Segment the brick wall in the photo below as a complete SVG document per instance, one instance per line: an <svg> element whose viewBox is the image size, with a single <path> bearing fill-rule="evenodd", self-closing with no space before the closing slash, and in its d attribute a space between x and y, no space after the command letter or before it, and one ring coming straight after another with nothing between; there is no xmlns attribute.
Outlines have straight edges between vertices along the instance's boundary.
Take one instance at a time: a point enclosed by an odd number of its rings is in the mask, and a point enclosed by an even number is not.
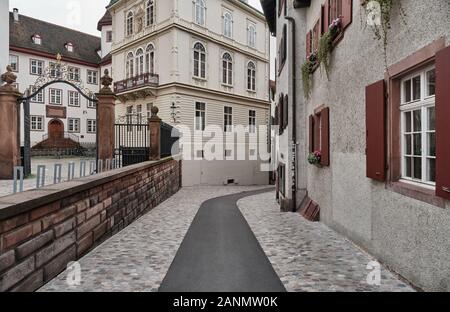
<svg viewBox="0 0 450 312"><path fill-rule="evenodd" d="M128 167L86 178L16 195L0 198L0 291L34 291L63 271L69 262L80 258L101 242L115 234L178 191L180 187L180 162L170 158L155 162L150 162Z"/></svg>

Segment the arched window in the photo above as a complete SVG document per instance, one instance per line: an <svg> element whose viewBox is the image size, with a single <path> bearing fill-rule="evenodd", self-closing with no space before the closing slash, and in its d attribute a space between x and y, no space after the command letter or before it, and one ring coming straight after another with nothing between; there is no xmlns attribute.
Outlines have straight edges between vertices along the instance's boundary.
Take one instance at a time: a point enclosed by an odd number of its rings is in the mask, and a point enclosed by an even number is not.
<svg viewBox="0 0 450 312"><path fill-rule="evenodd" d="M139 48L136 53L136 75L138 76L144 74L144 52L142 48Z"/></svg>
<svg viewBox="0 0 450 312"><path fill-rule="evenodd" d="M126 78L128 79L133 77L134 75L134 56L132 52L129 52L127 56L126 63Z"/></svg>
<svg viewBox="0 0 450 312"><path fill-rule="evenodd" d="M146 49L146 67L145 69L147 73L154 74L155 72L155 53L153 44L149 44Z"/></svg>
<svg viewBox="0 0 450 312"><path fill-rule="evenodd" d="M204 79L206 79L206 50L204 46L200 43L196 43L194 47L194 77Z"/></svg>
<svg viewBox="0 0 450 312"><path fill-rule="evenodd" d="M223 18L223 32L224 36L229 37L227 38L232 38L232 34L233 20L232 14L229 12L225 12Z"/></svg>
<svg viewBox="0 0 450 312"><path fill-rule="evenodd" d="M223 54L222 59L222 71L223 75L222 79L222 83L228 85L232 85L233 83L233 60L230 54L226 52L226 53Z"/></svg>
<svg viewBox="0 0 450 312"><path fill-rule="evenodd" d="M155 0L149 0L148 2L147 0L146 15L146 25L149 26L153 25L155 21Z"/></svg>
<svg viewBox="0 0 450 312"><path fill-rule="evenodd" d="M129 36L133 34L134 16L133 12L129 11L131 12L128 12L126 20L126 32L127 36Z"/></svg>
<svg viewBox="0 0 450 312"><path fill-rule="evenodd" d="M206 9L205 1L203 0L195 0L195 22L200 25L204 26L205 25Z"/></svg>
<svg viewBox="0 0 450 312"><path fill-rule="evenodd" d="M255 48L256 46L256 29L255 25L251 24L249 24L247 30L248 46Z"/></svg>
<svg viewBox="0 0 450 312"><path fill-rule="evenodd" d="M256 66L254 62L250 61L247 65L247 90L252 91L256 91Z"/></svg>

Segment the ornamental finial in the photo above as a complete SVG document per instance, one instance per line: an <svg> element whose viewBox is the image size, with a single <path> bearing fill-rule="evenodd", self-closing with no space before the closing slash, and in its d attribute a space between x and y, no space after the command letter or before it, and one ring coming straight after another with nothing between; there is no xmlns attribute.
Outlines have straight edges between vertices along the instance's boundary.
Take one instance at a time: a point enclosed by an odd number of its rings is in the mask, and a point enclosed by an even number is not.
<svg viewBox="0 0 450 312"><path fill-rule="evenodd" d="M1 79L5 82L6 82L6 84L10 85L16 82L17 77L13 72L12 68L9 64L6 68L7 72L1 75Z"/></svg>
<svg viewBox="0 0 450 312"><path fill-rule="evenodd" d="M58 63L61 63L62 57L60 53L57 53L56 59Z"/></svg>
<svg viewBox="0 0 450 312"><path fill-rule="evenodd" d="M109 71L110 70L106 69L104 71L104 75L105 76L101 77L101 83L103 87L101 91L103 93L112 93L112 91L110 87L112 84L113 80L109 75Z"/></svg>

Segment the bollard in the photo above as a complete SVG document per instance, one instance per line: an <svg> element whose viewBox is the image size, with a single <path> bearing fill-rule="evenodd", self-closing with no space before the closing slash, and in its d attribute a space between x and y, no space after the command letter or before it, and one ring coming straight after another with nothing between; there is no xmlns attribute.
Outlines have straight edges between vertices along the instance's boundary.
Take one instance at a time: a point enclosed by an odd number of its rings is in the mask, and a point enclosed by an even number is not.
<svg viewBox="0 0 450 312"><path fill-rule="evenodd" d="M111 159L106 159L105 164L105 170L108 171L110 170L111 164Z"/></svg>
<svg viewBox="0 0 450 312"><path fill-rule="evenodd" d="M74 179L75 175L75 164L74 162L70 162L68 165L68 181L70 181Z"/></svg>
<svg viewBox="0 0 450 312"><path fill-rule="evenodd" d="M95 164L96 166L96 162L93 160L91 161L90 162L90 175L94 175L96 171Z"/></svg>
<svg viewBox="0 0 450 312"><path fill-rule="evenodd" d="M54 167L53 180L53 184L56 184L61 183L62 179L62 165L60 164L55 164Z"/></svg>
<svg viewBox="0 0 450 312"><path fill-rule="evenodd" d="M97 173L102 173L103 171L103 161L104 160L100 159L98 161L97 169Z"/></svg>
<svg viewBox="0 0 450 312"><path fill-rule="evenodd" d="M45 186L45 182L46 166L44 165L38 165L37 168L37 174L36 187L37 189L41 188Z"/></svg>
<svg viewBox="0 0 450 312"><path fill-rule="evenodd" d="M23 192L24 185L23 181L24 177L24 168L20 166L16 166L15 168L14 166L14 172L13 176L14 178L13 193L15 194L18 192ZM17 187L17 184L19 181L19 187Z"/></svg>
<svg viewBox="0 0 450 312"><path fill-rule="evenodd" d="M83 177L87 176L86 175L86 163L85 161L81 161L80 164L80 178Z"/></svg>

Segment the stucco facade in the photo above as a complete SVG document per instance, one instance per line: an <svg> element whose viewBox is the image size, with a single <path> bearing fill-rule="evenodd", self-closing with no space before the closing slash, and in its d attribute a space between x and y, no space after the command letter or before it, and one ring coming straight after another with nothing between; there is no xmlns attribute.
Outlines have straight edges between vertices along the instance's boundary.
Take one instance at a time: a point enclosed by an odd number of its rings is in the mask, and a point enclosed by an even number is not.
<svg viewBox="0 0 450 312"><path fill-rule="evenodd" d="M4 73L8 64L9 38L9 0L0 0L0 15L1 13L0 20L0 69L1 73ZM1 78L0 81L1 83Z"/></svg>
<svg viewBox="0 0 450 312"><path fill-rule="evenodd" d="M292 26L283 15L278 16L278 6L281 1L277 1L276 35L279 41L282 37L283 25L288 25L287 47L288 55L283 69L277 77L277 94L283 93L292 96L293 88L297 91L297 101L289 106L290 119L295 105L297 122L296 187L300 198L305 194L320 206L320 220L348 237L418 287L427 290L450 291L450 201L433 196L426 198L420 194L433 192L433 187L416 185L420 190L411 192L397 188L395 182L379 182L366 177L366 86L385 78L389 84L390 76L385 63L382 43L376 40L370 27L366 25L366 15L360 1L352 1L352 22L345 30L344 36L335 46L331 54L330 76L328 81L323 71L316 69L312 75L312 88L310 99L306 99L302 85L301 65L306 61L306 35L314 26L321 13L321 7L326 1L312 1L307 8L293 8L293 1L286 1L287 8L286 15L295 19L296 33L295 55L292 54ZM450 3L445 0L428 1L402 0L401 5L406 15L402 17L397 3L392 14L392 28L388 33L387 67L395 70L402 61L417 58L418 54L440 45L440 49L450 45ZM330 166L319 167L308 164L309 140L308 116L313 115L323 105L329 108ZM287 132L282 136L278 154L291 157L290 136L293 132L291 118ZM294 179L289 175L285 181L291 187ZM292 64L294 55L298 64L292 73ZM428 66L433 66L434 54L427 61ZM407 71L422 64L412 63ZM293 75L297 77L295 85L291 82ZM297 198L297 206L292 208L299 208L301 200ZM388 134L392 137L392 132L388 126ZM288 165L288 173L294 164ZM393 124L400 122L390 119Z"/></svg>
<svg viewBox="0 0 450 312"><path fill-rule="evenodd" d="M124 116L131 113L149 117L151 106L159 107L159 116L163 121L172 125L187 126L194 133L196 117L196 102L205 104L205 126L215 125L224 128L224 107L232 107L232 126L249 126L250 110L256 113L256 126L267 125L270 116L269 91L269 39L267 27L263 14L241 1L231 1L211 0L204 1L205 6L204 25L196 23L195 2L178 0L174 1L154 1L153 23L147 24L147 1L117 1L108 7L113 19L112 25L114 36L112 51L113 78L116 84L128 77L132 79L141 73L136 55L150 47L152 51L153 64L149 82L132 89L116 89L118 100L116 107L116 116ZM268 172L260 172L260 160L251 160L248 153L243 165L236 161L226 161L224 166L220 161L192 160L192 165L183 166L183 185L210 184L222 184L232 180L238 184L268 184ZM204 47L205 57L205 76L195 74L194 56L194 47L199 44ZM232 58L232 79L223 84L223 57L227 52ZM232 30L229 38L223 34L223 19L226 11L232 15ZM247 70L250 62L255 65L255 84L252 91L248 86ZM247 40L247 29L251 25L255 28L256 38L254 47L250 47ZM132 34L127 33L127 16L131 13L133 17L133 29ZM132 54L134 58L133 75L129 74L128 61ZM267 143L267 132L259 140ZM203 135L200 130L195 137ZM245 144L244 140L235 144ZM146 68L144 74L151 70Z"/></svg>

